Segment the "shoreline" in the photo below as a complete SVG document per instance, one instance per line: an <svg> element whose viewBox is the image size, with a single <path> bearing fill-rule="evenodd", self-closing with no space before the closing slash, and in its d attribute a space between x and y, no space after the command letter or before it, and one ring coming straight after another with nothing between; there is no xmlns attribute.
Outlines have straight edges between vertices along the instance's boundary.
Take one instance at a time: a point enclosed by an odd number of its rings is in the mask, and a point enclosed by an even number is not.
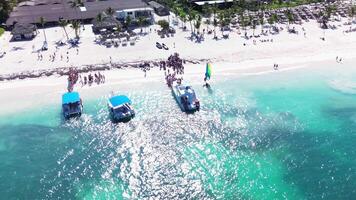
<svg viewBox="0 0 356 200"><path fill-rule="evenodd" d="M143 69L146 67L150 68L159 67L160 62L165 60L159 60L144 60L136 62L116 63L107 63L101 64L85 65L77 67L70 67L81 73L85 73L106 71L110 70L119 69L131 68L138 69ZM0 81L9 81L18 79L19 80L31 79L36 78L49 77L57 75L62 76L68 75L69 69L71 68L65 67L59 67L61 68L48 69L25 71L17 73L8 74L0 75ZM191 60L183 59L183 62L189 64L198 64L202 62L210 62L210 59L201 59ZM147 65L149 66L142 66Z"/></svg>
<svg viewBox="0 0 356 200"><path fill-rule="evenodd" d="M54 75L49 77L43 77L31 79L3 81L0 85L0 90L1 94L0 105L8 105L0 109L2 115L10 114L20 110L25 110L32 107L37 107L42 105L55 104L60 105L60 97L67 89L67 76ZM80 92L83 99L89 100L110 94L111 91L124 91L128 92L136 89L141 90L143 85L152 84L162 84L162 88L166 88L164 77L164 71L159 70L159 67L155 67L147 72L147 77L144 77L144 73L138 68L127 68L107 70L102 72L107 81L103 84L81 87L77 84L73 90ZM285 65L280 69L276 71L271 67L264 65L248 65L243 68L236 68L234 63L213 63L213 76L212 83L229 80L239 77L260 76L275 73L287 73L294 70L319 69L327 69L325 64L330 63L330 60L323 61L307 62L300 62L299 64ZM184 81L194 86L202 84L205 71L205 64L189 64L185 66ZM25 96L27 100L20 105L17 101ZM356 63L356 59L354 59L349 63Z"/></svg>

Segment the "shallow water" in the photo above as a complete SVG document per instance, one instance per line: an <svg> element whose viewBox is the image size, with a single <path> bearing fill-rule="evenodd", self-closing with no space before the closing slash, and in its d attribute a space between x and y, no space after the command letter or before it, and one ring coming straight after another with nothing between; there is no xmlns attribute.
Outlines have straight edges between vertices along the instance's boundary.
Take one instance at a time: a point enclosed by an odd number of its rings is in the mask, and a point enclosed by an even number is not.
<svg viewBox="0 0 356 200"><path fill-rule="evenodd" d="M1 115L0 120L0 192L3 199L322 199L352 199L356 194L356 151L354 147L356 143L356 96L353 91L356 84L355 71L350 68L346 70L332 69L327 72L298 70L259 76L239 77L221 77L219 82L214 82L212 91L208 91L199 85L194 85L197 93L201 100L202 110L194 115L188 115L181 113L169 90L161 84L151 84L151 90L122 91L131 97L138 116L129 123L114 125L109 120L104 97L84 101L85 113L80 120L63 122L60 117L60 105L50 105L28 109L16 115Z"/></svg>

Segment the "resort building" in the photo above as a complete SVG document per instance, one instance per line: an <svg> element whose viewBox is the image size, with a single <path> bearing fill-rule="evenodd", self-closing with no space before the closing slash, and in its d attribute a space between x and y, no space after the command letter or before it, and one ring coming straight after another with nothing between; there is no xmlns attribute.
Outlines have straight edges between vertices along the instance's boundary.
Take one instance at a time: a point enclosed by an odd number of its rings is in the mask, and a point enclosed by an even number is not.
<svg viewBox="0 0 356 200"><path fill-rule="evenodd" d="M16 23L29 24L39 24L39 18L42 17L46 20L46 25L56 25L59 19L74 20L81 20L87 23L89 23L96 17L98 13L105 11L106 9L110 7L115 11L120 10L125 10L129 9L140 10L150 9L147 4L140 0L84 0L84 5L81 7L71 7L71 0L31 0L22 2L11 12L6 24L7 28L13 28Z"/></svg>
<svg viewBox="0 0 356 200"><path fill-rule="evenodd" d="M104 15L102 19L100 21L96 18L95 17L92 21L93 26L92 27L94 33L98 33L102 30L113 30L119 26L121 26L121 24L115 17L109 16Z"/></svg>
<svg viewBox="0 0 356 200"><path fill-rule="evenodd" d="M150 1L149 0L148 5L153 8L156 14L160 16L165 16L170 15L169 9L166 7L160 4L155 1Z"/></svg>
<svg viewBox="0 0 356 200"><path fill-rule="evenodd" d="M17 23L12 30L11 33L13 36L12 40L18 41L19 40L29 40L34 38L37 34L37 29L36 25L30 24L25 24Z"/></svg>
<svg viewBox="0 0 356 200"><path fill-rule="evenodd" d="M136 21L139 17L143 17L144 19L149 21L151 24L153 20L153 9L149 7L145 7L143 8L125 9L116 11L115 15L117 19L121 21L125 21L129 16L131 20Z"/></svg>
<svg viewBox="0 0 356 200"><path fill-rule="evenodd" d="M194 6L200 8L205 5L217 5L219 7L228 7L232 5L233 1L234 0L190 0L190 3Z"/></svg>

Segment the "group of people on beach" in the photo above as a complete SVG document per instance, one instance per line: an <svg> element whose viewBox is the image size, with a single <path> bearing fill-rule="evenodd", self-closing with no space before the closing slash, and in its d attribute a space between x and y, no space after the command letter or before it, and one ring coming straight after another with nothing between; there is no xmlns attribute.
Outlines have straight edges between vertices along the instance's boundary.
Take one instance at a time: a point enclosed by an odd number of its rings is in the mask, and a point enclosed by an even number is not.
<svg viewBox="0 0 356 200"><path fill-rule="evenodd" d="M165 78L167 86L170 87L172 87L174 82L178 82L176 83L179 85L182 83L183 79L183 77L177 78L175 73L171 74L169 73Z"/></svg>
<svg viewBox="0 0 356 200"><path fill-rule="evenodd" d="M180 58L178 53L175 53L169 57L167 61L161 61L160 64L160 70L163 69L165 73L165 79L168 86L169 87L173 86L172 85L175 81L179 84L182 82L183 78L177 78L177 75L181 75L181 77L184 73L184 67L183 65L184 61Z"/></svg>
<svg viewBox="0 0 356 200"><path fill-rule="evenodd" d="M57 55L58 48L55 49L57 50L52 53L54 54L50 54L49 57L49 61L54 62L55 62L56 59L58 54ZM69 60L69 51L67 51L66 54L66 56L63 56L63 54L60 54L60 61L63 61L66 57L66 61L68 64ZM37 51L37 59L38 61L42 61L43 59L44 58L42 53L40 52L42 51ZM79 48L76 48L76 54L79 55Z"/></svg>
<svg viewBox="0 0 356 200"><path fill-rule="evenodd" d="M76 69L72 68L70 68L68 72L68 88L67 88L69 92L73 91L74 86L78 81L79 77L79 73Z"/></svg>
<svg viewBox="0 0 356 200"><path fill-rule="evenodd" d="M94 83L98 84L97 85L105 83L105 76L99 72L98 73L94 73L94 75L93 76L90 72L90 74L86 76L87 75L81 76L80 74L79 79L79 83L80 83L82 87L88 84L90 86Z"/></svg>
<svg viewBox="0 0 356 200"><path fill-rule="evenodd" d="M90 86L94 83L99 84L97 85L105 83L105 76L99 72L98 73L94 73L94 75L91 74L91 73L88 75L80 75L78 71L76 69L72 68L70 68L68 72L68 90L69 92L73 91L74 85L79 82L81 86L82 87L88 84Z"/></svg>

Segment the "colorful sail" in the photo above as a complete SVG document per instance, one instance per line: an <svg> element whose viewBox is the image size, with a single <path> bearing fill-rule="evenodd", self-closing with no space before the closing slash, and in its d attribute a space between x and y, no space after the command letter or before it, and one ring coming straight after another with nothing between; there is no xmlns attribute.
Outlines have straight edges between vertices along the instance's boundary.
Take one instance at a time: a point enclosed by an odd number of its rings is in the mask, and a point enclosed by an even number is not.
<svg viewBox="0 0 356 200"><path fill-rule="evenodd" d="M211 64L209 63L207 63L206 68L205 79L208 80L211 78Z"/></svg>

